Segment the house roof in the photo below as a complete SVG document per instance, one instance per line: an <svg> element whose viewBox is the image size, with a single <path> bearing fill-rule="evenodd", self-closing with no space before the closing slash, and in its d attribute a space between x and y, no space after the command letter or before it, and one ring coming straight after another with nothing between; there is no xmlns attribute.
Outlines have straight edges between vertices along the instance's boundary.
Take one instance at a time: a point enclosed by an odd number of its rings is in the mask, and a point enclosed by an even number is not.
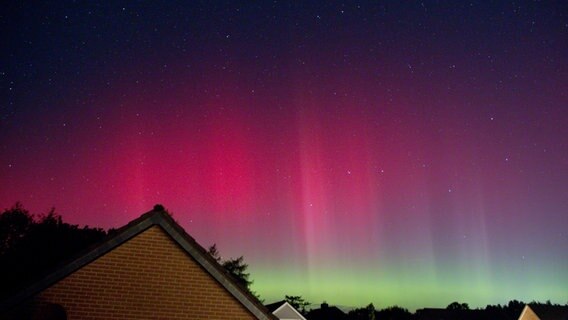
<svg viewBox="0 0 568 320"><path fill-rule="evenodd" d="M564 306L545 304L529 304L531 305L526 305L521 314L519 318L520 320L524 314L529 308L538 316L540 320L568 320L568 306Z"/></svg>
<svg viewBox="0 0 568 320"><path fill-rule="evenodd" d="M278 317L282 317L282 313L280 312L284 312L289 315L291 311L292 312L294 319L301 319L305 320L305 317L295 308L289 303L285 300L281 300L264 306L271 312ZM287 310L284 308L288 308L288 312L284 311ZM286 315L285 318L289 318Z"/></svg>
<svg viewBox="0 0 568 320"><path fill-rule="evenodd" d="M265 305L265 306L270 312L274 312L275 311L283 305L283 304L287 302L285 300L281 300L270 304Z"/></svg>
<svg viewBox="0 0 568 320"><path fill-rule="evenodd" d="M159 226L188 254L228 291L237 300L258 319L266 319L277 320L257 299L235 281L232 276L209 255L206 250L193 239L164 209L162 205L156 205L152 211L147 212L118 230L97 245L80 254L45 277L12 297L0 302L0 311L4 311L13 307L28 299L90 263L153 226Z"/></svg>
<svg viewBox="0 0 568 320"><path fill-rule="evenodd" d="M323 303L319 309L314 309L310 310L308 314L308 318L312 320L329 319L346 319L346 314L342 310L335 306L330 306L326 303Z"/></svg>

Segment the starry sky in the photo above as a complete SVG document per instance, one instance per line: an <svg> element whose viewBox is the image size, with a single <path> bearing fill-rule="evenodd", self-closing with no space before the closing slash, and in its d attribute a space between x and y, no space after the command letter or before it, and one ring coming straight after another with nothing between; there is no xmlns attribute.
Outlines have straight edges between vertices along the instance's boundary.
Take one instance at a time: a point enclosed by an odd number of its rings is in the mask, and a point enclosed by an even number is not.
<svg viewBox="0 0 568 320"><path fill-rule="evenodd" d="M268 302L297 294L314 303L326 302L342 306L362 306L372 302L378 308L396 304L408 308L443 307L456 300L478 307L517 299L568 302L568 3L563 1L402 1L339 2L335 1L128 1L16 1L4 5L0 15L1 42L0 77L0 207L9 208L18 200L33 212L46 212L53 206L72 224L118 228L161 202L203 247L216 243L224 257L245 255L256 291Z"/></svg>

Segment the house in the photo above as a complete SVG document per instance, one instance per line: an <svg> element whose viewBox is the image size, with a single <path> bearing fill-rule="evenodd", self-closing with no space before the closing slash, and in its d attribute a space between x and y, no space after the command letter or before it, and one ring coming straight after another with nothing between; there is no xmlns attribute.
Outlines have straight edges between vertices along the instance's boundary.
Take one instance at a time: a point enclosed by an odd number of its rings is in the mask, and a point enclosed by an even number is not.
<svg viewBox="0 0 568 320"><path fill-rule="evenodd" d="M563 306L547 304L533 304L529 305L527 304L524 308L519 317L518 320L568 320L568 306Z"/></svg>
<svg viewBox="0 0 568 320"><path fill-rule="evenodd" d="M190 236L164 210L162 206L156 205L154 209L126 225L104 241L56 270L48 276L7 300L0 303L0 319L248 319L277 320L254 296L239 286L225 270Z"/></svg>
<svg viewBox="0 0 568 320"><path fill-rule="evenodd" d="M328 304L324 302L319 309L313 309L308 312L307 318L311 320L340 320L347 319L347 315L341 310L337 307L333 306L329 306Z"/></svg>
<svg viewBox="0 0 568 320"><path fill-rule="evenodd" d="M266 305L267 309L280 320L307 320L302 314L286 301L282 300L271 304Z"/></svg>

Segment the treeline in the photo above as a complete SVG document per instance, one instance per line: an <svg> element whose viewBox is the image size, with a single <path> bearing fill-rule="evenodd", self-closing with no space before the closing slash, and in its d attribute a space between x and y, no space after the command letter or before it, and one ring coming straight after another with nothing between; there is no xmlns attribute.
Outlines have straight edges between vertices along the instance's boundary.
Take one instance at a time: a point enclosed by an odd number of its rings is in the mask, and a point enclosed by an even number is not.
<svg viewBox="0 0 568 320"><path fill-rule="evenodd" d="M102 228L80 227L63 222L61 216L56 213L54 209L43 215L32 214L17 202L13 207L5 210L0 215L0 284L0 300L12 295L21 287L36 281L63 262L101 240L108 234Z"/></svg>
<svg viewBox="0 0 568 320"><path fill-rule="evenodd" d="M309 320L318 320L322 319L331 320L518 320L526 304L523 301L513 300L504 305L488 305L484 308L470 309L467 303L454 302L450 304L445 308L427 308L419 309L413 313L403 307L393 306L381 309L376 309L372 303L364 307L356 308L344 313L337 308L332 306L328 306L324 301L321 308L312 308L308 310L307 306L311 304L300 296L286 296L285 300L299 311ZM532 301L527 304L536 310L561 308L562 314L568 315L568 304L565 305L553 304L549 301L543 302ZM325 308L330 312L325 312Z"/></svg>
<svg viewBox="0 0 568 320"><path fill-rule="evenodd" d="M471 319L482 320L489 319L493 320L497 319L502 320L517 320L526 304L524 301L512 300L504 305L488 305L484 308L470 309L467 303L454 302L450 304L445 308L430 308L418 309L414 314L402 307L394 306L378 310L371 304L363 308L358 308L348 312L345 319L352 320L377 320L381 319L398 320L444 319L447 320L453 319L466 320ZM528 303L531 306L554 306L559 307L562 305L554 304L549 301L544 303L532 301ZM568 307L568 304L564 306Z"/></svg>

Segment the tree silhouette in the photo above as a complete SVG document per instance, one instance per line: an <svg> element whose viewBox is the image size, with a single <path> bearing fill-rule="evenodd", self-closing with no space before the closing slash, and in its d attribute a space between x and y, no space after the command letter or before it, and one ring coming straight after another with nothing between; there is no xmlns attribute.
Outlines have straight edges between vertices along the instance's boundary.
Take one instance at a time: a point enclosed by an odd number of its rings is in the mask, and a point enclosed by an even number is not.
<svg viewBox="0 0 568 320"><path fill-rule="evenodd" d="M250 290L250 287L254 281L250 280L249 281L250 273L245 272L248 268L248 264L244 263L244 258L245 257L241 256L237 258L231 258L223 262L222 265L237 281L240 285Z"/></svg>
<svg viewBox="0 0 568 320"><path fill-rule="evenodd" d="M253 284L253 281L249 279L251 274L245 271L248 269L248 265L244 261L244 257L242 256L235 258L230 258L227 260L223 260L217 248L216 244L214 244L208 248L208 252L233 278L240 286L258 299L262 302L262 301L257 293L251 290L250 286Z"/></svg>
<svg viewBox="0 0 568 320"><path fill-rule="evenodd" d="M84 227L83 228L63 222L62 217L52 209L45 215L37 216L29 213L20 203L16 203L12 208L4 210L0 215L0 284L0 299L12 294L17 290L31 282L36 281L59 264L91 245L101 240L107 234L103 229Z"/></svg>
<svg viewBox="0 0 568 320"><path fill-rule="evenodd" d="M377 319L394 320L408 320L412 319L412 315L407 309L397 306L391 306L376 312L377 318Z"/></svg>
<svg viewBox="0 0 568 320"><path fill-rule="evenodd" d="M468 310L470 309L468 304L466 303L460 303L456 301L457 302L453 302L446 307L447 310Z"/></svg>
<svg viewBox="0 0 568 320"><path fill-rule="evenodd" d="M305 300L300 296L297 296L285 295L285 301L287 302L302 314L306 316L307 313L306 306L307 308L310 304L311 303Z"/></svg>
<svg viewBox="0 0 568 320"><path fill-rule="evenodd" d="M348 317L349 319L358 320L372 320L376 319L376 311L374 305L371 303L365 307L352 310L348 313Z"/></svg>
<svg viewBox="0 0 568 320"><path fill-rule="evenodd" d="M0 216L0 255L4 255L16 246L18 245L21 240L27 233L33 222L33 216L25 209L23 207L21 203L17 202L13 207L4 211Z"/></svg>
<svg viewBox="0 0 568 320"><path fill-rule="evenodd" d="M507 306L504 307L506 313L510 316L516 316L518 317L522 311L525 305L525 303L521 301L516 300L512 300L508 302Z"/></svg>

